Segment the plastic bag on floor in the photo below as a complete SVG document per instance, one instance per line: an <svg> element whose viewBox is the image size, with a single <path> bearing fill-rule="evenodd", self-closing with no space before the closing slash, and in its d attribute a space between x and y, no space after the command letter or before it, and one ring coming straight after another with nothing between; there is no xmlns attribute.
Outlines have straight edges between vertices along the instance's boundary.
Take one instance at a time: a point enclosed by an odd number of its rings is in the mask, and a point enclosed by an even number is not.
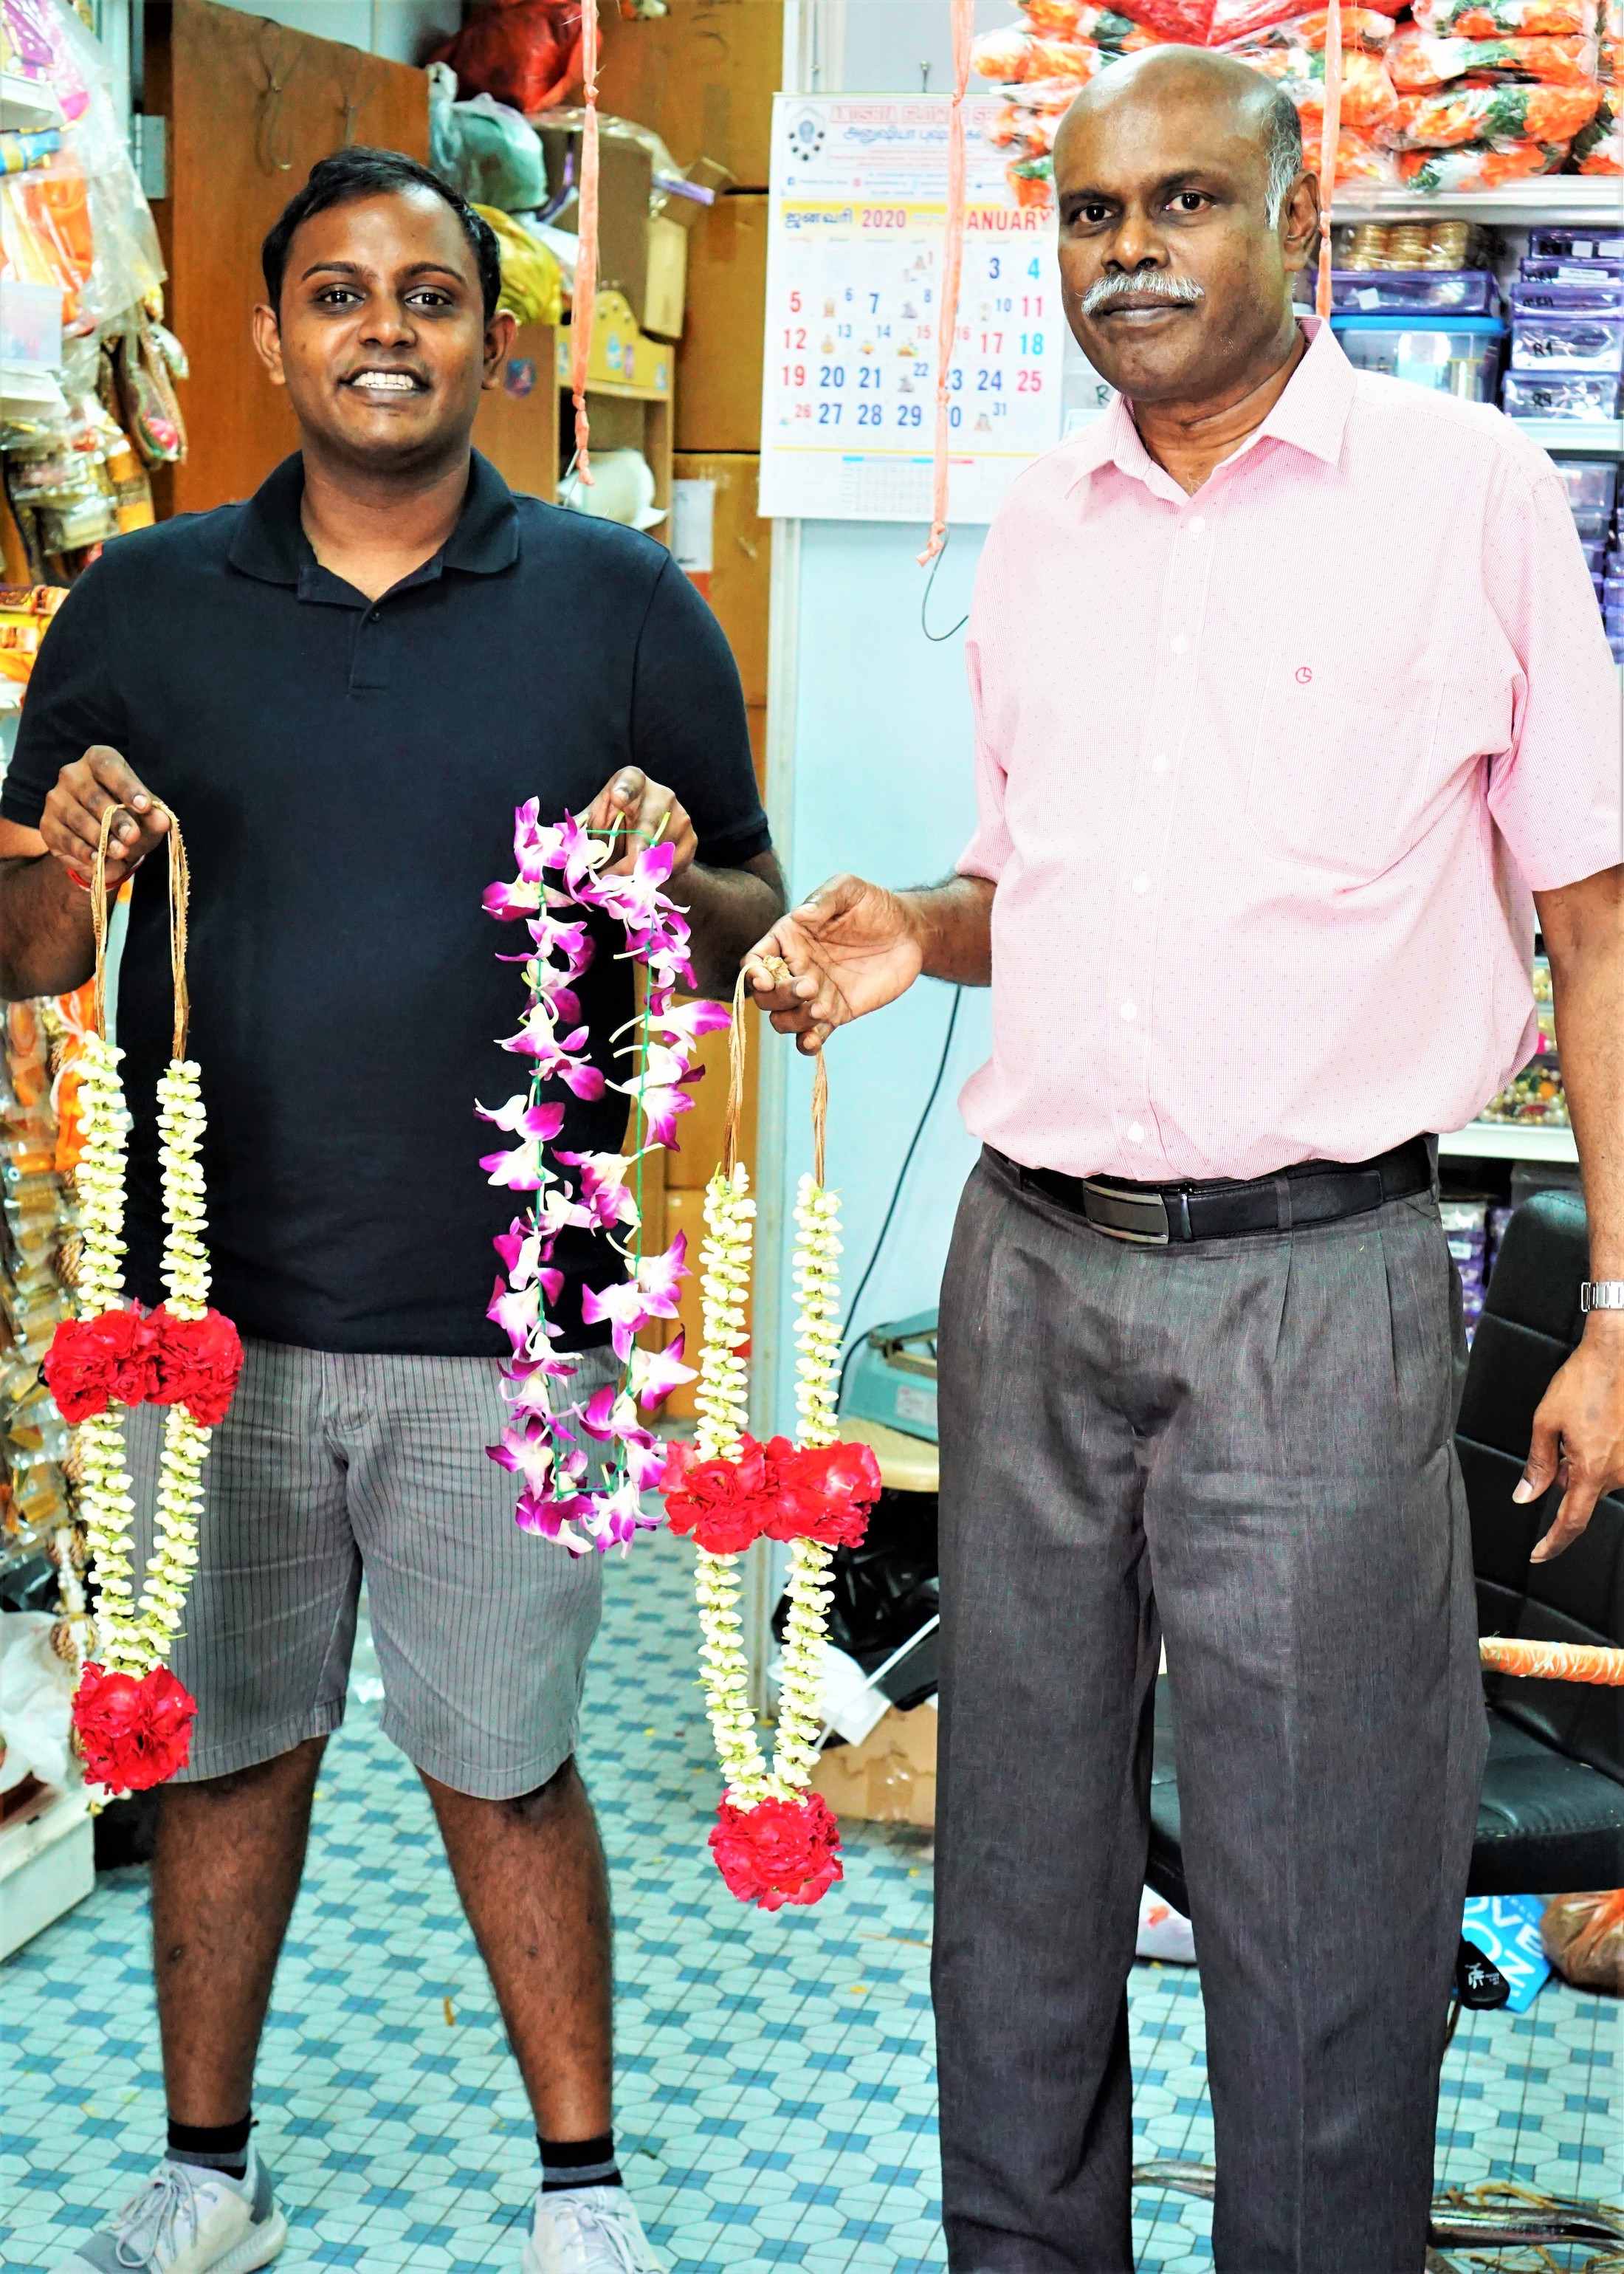
<svg viewBox="0 0 1624 2274"><path fill-rule="evenodd" d="M1145 1959L1183 1964L1194 1964L1196 1957L1192 1927L1190 1921L1147 1886L1141 1893L1135 1955Z"/></svg>
<svg viewBox="0 0 1624 2274"><path fill-rule="evenodd" d="M1511 1985L1506 2010L1517 2014L1526 2011L1550 1975L1550 1966L1540 1943L1541 1898L1531 1895L1471 1898L1464 1905L1462 1938L1484 1953Z"/></svg>
<svg viewBox="0 0 1624 2274"><path fill-rule="evenodd" d="M1555 1897L1545 1909L1540 1924L1543 1946L1554 1969L1574 1985L1624 1995L1624 1889L1601 1892L1574 1894Z"/></svg>

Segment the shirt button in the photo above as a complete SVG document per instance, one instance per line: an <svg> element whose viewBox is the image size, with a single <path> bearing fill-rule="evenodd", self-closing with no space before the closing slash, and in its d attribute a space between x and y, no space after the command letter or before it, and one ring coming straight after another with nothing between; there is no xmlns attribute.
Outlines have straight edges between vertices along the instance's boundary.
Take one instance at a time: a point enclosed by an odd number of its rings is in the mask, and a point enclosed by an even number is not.
<svg viewBox="0 0 1624 2274"><path fill-rule="evenodd" d="M1131 1021L1137 1017L1137 1006L1132 1000L1123 1002L1120 1007L1120 1015L1126 1021Z"/></svg>
<svg viewBox="0 0 1624 2274"><path fill-rule="evenodd" d="M1189 644L1187 637L1181 633L1174 636L1169 643L1173 653L1182 655L1186 651Z"/></svg>
<svg viewBox="0 0 1624 2274"><path fill-rule="evenodd" d="M370 613L367 620L371 622L375 623L380 621L381 612L379 608L373 608Z"/></svg>
<svg viewBox="0 0 1624 2274"><path fill-rule="evenodd" d="M1126 1133L1130 1142L1137 1146L1143 1143L1145 1137L1145 1133L1142 1124L1136 1121L1129 1125Z"/></svg>
<svg viewBox="0 0 1624 2274"><path fill-rule="evenodd" d="M1159 774L1165 774L1169 769L1171 761L1167 752L1158 752L1153 759L1152 764L1153 771Z"/></svg>
<svg viewBox="0 0 1624 2274"><path fill-rule="evenodd" d="M1186 524L1187 533L1192 536L1199 536L1204 532L1206 526L1204 518L1199 515L1192 517Z"/></svg>
<svg viewBox="0 0 1624 2274"><path fill-rule="evenodd" d="M1143 894L1149 890L1150 879L1147 874L1142 872L1132 877L1132 889L1136 894Z"/></svg>

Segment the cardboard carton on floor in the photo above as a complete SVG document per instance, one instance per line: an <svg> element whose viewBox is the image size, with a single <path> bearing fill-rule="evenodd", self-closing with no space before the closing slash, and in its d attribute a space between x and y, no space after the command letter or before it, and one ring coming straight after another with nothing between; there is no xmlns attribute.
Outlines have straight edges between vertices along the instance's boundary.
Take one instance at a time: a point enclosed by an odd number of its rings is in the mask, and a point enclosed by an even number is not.
<svg viewBox="0 0 1624 2274"><path fill-rule="evenodd" d="M812 1776L812 1785L838 1817L931 1828L935 1821L937 1712L933 1700L904 1713L892 1706L859 1745L838 1747L823 1754Z"/></svg>

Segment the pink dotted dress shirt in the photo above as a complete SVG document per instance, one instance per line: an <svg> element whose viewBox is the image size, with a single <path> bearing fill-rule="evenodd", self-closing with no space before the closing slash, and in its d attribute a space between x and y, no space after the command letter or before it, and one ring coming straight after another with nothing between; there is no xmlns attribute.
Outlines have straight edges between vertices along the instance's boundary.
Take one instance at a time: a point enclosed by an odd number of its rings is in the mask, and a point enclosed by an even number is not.
<svg viewBox="0 0 1624 2274"><path fill-rule="evenodd" d="M976 726L979 825L959 869L992 880L993 1054L961 1096L971 1132L1024 1165L1145 1180L1257 1177L1306 1157L1351 1160L1469 1121L1534 1052L1531 892L1580 880L1620 861L1620 686L1561 483L1545 456L1497 411L1352 368L1331 332L1308 319L1309 350L1262 428L1191 498L1148 456L1122 400L1019 478L988 534L966 651Z"/></svg>

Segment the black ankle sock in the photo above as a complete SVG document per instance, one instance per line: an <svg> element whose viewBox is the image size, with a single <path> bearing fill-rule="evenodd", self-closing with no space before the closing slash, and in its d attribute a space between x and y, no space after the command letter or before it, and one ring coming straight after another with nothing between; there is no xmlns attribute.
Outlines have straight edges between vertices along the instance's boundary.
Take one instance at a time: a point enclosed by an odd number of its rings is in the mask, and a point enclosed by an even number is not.
<svg viewBox="0 0 1624 2274"><path fill-rule="evenodd" d="M613 2131L593 2140L557 2143L537 2135L542 2159L544 2193L585 2187L620 2187L623 2183L616 2161Z"/></svg>
<svg viewBox="0 0 1624 2274"><path fill-rule="evenodd" d="M237 2123L214 2127L188 2126L169 2120L167 2157L171 2162L214 2170L239 2181L245 2176L249 2138L253 2120L250 2112Z"/></svg>

